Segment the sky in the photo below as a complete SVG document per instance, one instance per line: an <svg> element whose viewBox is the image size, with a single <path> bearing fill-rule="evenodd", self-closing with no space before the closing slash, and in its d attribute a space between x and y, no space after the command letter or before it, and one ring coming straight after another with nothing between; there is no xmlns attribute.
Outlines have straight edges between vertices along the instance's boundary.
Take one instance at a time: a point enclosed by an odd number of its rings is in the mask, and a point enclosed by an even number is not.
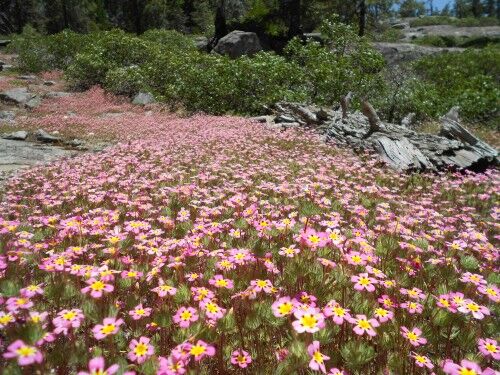
<svg viewBox="0 0 500 375"><path fill-rule="evenodd" d="M434 7L439 8L437 9L442 9L446 4L450 2L451 4L451 0L434 0Z"/></svg>

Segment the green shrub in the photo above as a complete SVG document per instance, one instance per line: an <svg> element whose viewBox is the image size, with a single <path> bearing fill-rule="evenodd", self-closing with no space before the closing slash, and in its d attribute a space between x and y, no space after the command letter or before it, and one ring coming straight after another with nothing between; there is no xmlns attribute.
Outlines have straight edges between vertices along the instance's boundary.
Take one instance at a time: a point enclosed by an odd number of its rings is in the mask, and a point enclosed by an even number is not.
<svg viewBox="0 0 500 375"><path fill-rule="evenodd" d="M177 31L173 30L155 29L151 29L142 34L141 38L149 42L155 43L159 44L162 48L173 50L192 50L196 49L193 39Z"/></svg>
<svg viewBox="0 0 500 375"><path fill-rule="evenodd" d="M109 70L108 71L104 80L103 85L106 90L117 95L121 95L132 96L145 89L144 77L140 67L136 66L132 66L128 67L121 67Z"/></svg>
<svg viewBox="0 0 500 375"><path fill-rule="evenodd" d="M79 89L86 89L94 85L103 83L109 70L143 64L150 60L155 54L155 49L153 44L119 30L115 30L107 32L100 33L98 38L87 45L82 52L76 55L72 64L67 67L66 74L68 80L72 87Z"/></svg>

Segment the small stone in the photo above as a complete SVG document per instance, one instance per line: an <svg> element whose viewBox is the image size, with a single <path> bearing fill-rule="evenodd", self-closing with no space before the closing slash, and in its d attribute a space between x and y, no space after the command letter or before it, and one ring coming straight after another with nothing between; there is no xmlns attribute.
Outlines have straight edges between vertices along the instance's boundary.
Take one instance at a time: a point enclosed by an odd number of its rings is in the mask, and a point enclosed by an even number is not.
<svg viewBox="0 0 500 375"><path fill-rule="evenodd" d="M145 105L155 103L155 99L153 95L151 93L139 92L134 98L132 102L132 104L139 105Z"/></svg>
<svg viewBox="0 0 500 375"><path fill-rule="evenodd" d="M37 79L37 77L33 75L22 75L15 77L20 80L33 81Z"/></svg>
<svg viewBox="0 0 500 375"><path fill-rule="evenodd" d="M26 140L27 136L28 136L28 132L24 131L15 131L17 132L10 133L3 136L2 137L3 139L12 140L17 140L22 141Z"/></svg>
<svg viewBox="0 0 500 375"><path fill-rule="evenodd" d="M40 129L35 132L36 139L41 142L48 143L55 143L60 141L61 140L59 137L52 135L48 133L42 129Z"/></svg>
<svg viewBox="0 0 500 375"><path fill-rule="evenodd" d="M54 81L46 80L48 81L44 81L43 84L43 85L48 86L52 86L56 84L56 82Z"/></svg>

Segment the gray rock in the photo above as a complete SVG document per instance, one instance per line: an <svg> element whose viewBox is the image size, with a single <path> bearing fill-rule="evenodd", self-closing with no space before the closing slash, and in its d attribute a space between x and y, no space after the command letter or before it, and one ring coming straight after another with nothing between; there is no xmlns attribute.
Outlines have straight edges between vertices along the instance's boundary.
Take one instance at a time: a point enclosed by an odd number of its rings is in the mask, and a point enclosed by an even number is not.
<svg viewBox="0 0 500 375"><path fill-rule="evenodd" d="M394 29L403 30L408 28L411 26L407 23L397 23L390 26Z"/></svg>
<svg viewBox="0 0 500 375"><path fill-rule="evenodd" d="M20 80L33 81L37 80L37 77L34 75L22 75L15 77Z"/></svg>
<svg viewBox="0 0 500 375"><path fill-rule="evenodd" d="M32 93L28 92L26 86L21 88L16 88L5 91L0 93L0 100L8 103L12 103L17 105L29 108L33 108L40 104L40 98L36 95Z"/></svg>
<svg viewBox="0 0 500 375"><path fill-rule="evenodd" d="M208 52L209 40L207 37L201 36L199 37L195 37L193 40L195 45L198 50L204 52Z"/></svg>
<svg viewBox="0 0 500 375"><path fill-rule="evenodd" d="M246 55L253 55L263 50L258 37L256 33L235 30L225 36L219 40L213 51L222 55L227 55L232 58L237 58Z"/></svg>
<svg viewBox="0 0 500 375"><path fill-rule="evenodd" d="M318 42L322 44L324 43L324 39L321 33L304 33L303 35L306 39L311 40Z"/></svg>
<svg viewBox="0 0 500 375"><path fill-rule="evenodd" d="M378 42L372 44L383 56L389 66L392 66L410 62L421 58L425 56L443 53L454 52L462 52L465 50L461 48L445 48L424 46L408 43L392 43Z"/></svg>
<svg viewBox="0 0 500 375"><path fill-rule="evenodd" d="M12 140L16 140L25 141L28 136L28 132L24 131L15 131L17 132L10 133L3 136L2 137L3 139Z"/></svg>
<svg viewBox="0 0 500 375"><path fill-rule="evenodd" d="M34 109L38 107L41 103L41 99L39 96L35 96L27 102L25 103L25 107L29 109Z"/></svg>
<svg viewBox="0 0 500 375"><path fill-rule="evenodd" d="M6 63L4 61L0 60L0 66L6 65Z"/></svg>
<svg viewBox="0 0 500 375"><path fill-rule="evenodd" d="M47 80L48 81L44 81L43 84L46 86L52 86L56 84L56 82L55 81Z"/></svg>
<svg viewBox="0 0 500 375"><path fill-rule="evenodd" d="M48 133L42 129L40 129L35 132L36 139L41 142L46 143L56 143L60 141L62 139L59 137L55 136Z"/></svg>
<svg viewBox="0 0 500 375"><path fill-rule="evenodd" d="M151 93L139 92L134 98L132 102L132 104L139 105L144 105L151 104L156 102L154 97Z"/></svg>
<svg viewBox="0 0 500 375"><path fill-rule="evenodd" d="M5 110L6 111L0 111L0 120L10 123L14 122L16 115L17 114L13 111L9 111Z"/></svg>
<svg viewBox="0 0 500 375"><path fill-rule="evenodd" d="M0 47L4 47L10 44L11 42L11 40L0 40Z"/></svg>
<svg viewBox="0 0 500 375"><path fill-rule="evenodd" d="M326 136L328 141L357 150L364 150L373 151L392 168L401 171L445 170L450 168L480 171L487 167L498 163L498 151L479 139L460 125L456 110L452 111L444 118L441 133L437 135L419 133L400 125L380 122L376 130L370 125L367 117L359 112L348 114L347 118L343 118L342 111L325 110L317 107L296 103L289 103L284 102L275 104L274 111L277 120L285 118L287 122L275 123L284 129L302 126L312 127L321 135ZM265 124L272 129L272 124ZM288 121L295 118L295 122Z"/></svg>
<svg viewBox="0 0 500 375"><path fill-rule="evenodd" d="M77 139L76 138L69 141L65 142L66 145L73 147L78 147L83 145L86 143L83 140Z"/></svg>
<svg viewBox="0 0 500 375"><path fill-rule="evenodd" d="M0 65L0 71L6 71L11 70L13 69L13 65L7 64L3 64L5 65Z"/></svg>

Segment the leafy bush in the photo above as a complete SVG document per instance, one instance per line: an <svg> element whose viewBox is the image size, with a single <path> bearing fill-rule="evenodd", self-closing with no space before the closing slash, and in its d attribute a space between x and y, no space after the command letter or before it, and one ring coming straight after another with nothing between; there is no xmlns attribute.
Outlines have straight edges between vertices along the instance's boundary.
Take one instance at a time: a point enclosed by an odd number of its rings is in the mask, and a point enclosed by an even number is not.
<svg viewBox="0 0 500 375"><path fill-rule="evenodd" d="M35 31L32 27L28 26L23 29L23 34L14 36L13 41L9 47L9 50L18 54L18 64L21 71L36 72L47 70L64 69L71 64L76 54L88 45L91 41L92 35L86 34L80 34L67 30L60 33L48 36L44 36Z"/></svg>
<svg viewBox="0 0 500 375"><path fill-rule="evenodd" d="M104 80L103 85L106 90L118 95L132 96L136 94L144 88L144 78L140 68L137 66L132 66L128 67L121 67L109 70L108 71Z"/></svg>
<svg viewBox="0 0 500 375"><path fill-rule="evenodd" d="M499 83L500 69L498 62L500 58L500 49L493 47L489 47L480 50L469 49L462 53L452 53L429 56L415 62L415 69L417 73L425 82L432 83L438 94L434 103L439 113L443 113L453 106L459 105L463 116L470 119L477 118L487 118L493 116L498 110L498 99L500 95L500 87Z"/></svg>
<svg viewBox="0 0 500 375"><path fill-rule="evenodd" d="M194 43L193 39L177 31L173 30L155 29L150 29L140 36L143 39L150 42L159 44L161 47L172 50L194 50L196 47Z"/></svg>
<svg viewBox="0 0 500 375"><path fill-rule="evenodd" d="M384 66L384 61L381 55L370 46L367 41L358 37L352 26L339 23L334 18L323 23L322 30L328 48L324 48L317 42L312 41L306 44L301 43L300 39L295 39L290 42L285 50L285 54L289 56L291 60L304 68L305 84L310 100L319 104L331 105L338 102L340 98L350 91L357 92L359 96L370 95L371 91L379 84L380 75L378 74Z"/></svg>
<svg viewBox="0 0 500 375"><path fill-rule="evenodd" d="M70 84L74 87L80 89L86 89L94 85L103 83L108 71L120 67L128 67L142 64L150 60L154 55L154 45L142 39L129 35L119 29L99 34L99 38L89 43L85 49L75 57L74 62L66 69L66 74Z"/></svg>

